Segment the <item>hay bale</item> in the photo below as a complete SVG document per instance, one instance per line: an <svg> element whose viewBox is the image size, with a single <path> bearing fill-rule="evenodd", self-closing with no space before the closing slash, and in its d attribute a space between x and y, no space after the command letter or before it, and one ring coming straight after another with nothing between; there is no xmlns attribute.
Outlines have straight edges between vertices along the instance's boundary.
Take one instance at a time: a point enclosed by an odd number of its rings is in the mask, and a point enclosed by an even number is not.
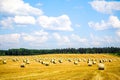
<svg viewBox="0 0 120 80"><path fill-rule="evenodd" d="M99 60L99 63L103 63L103 60Z"/></svg>
<svg viewBox="0 0 120 80"><path fill-rule="evenodd" d="M16 62L16 58L13 58L12 61L15 62Z"/></svg>
<svg viewBox="0 0 120 80"><path fill-rule="evenodd" d="M52 63L56 60L53 59L52 58L50 62Z"/></svg>
<svg viewBox="0 0 120 80"><path fill-rule="evenodd" d="M81 62L81 59L78 59L78 62Z"/></svg>
<svg viewBox="0 0 120 80"><path fill-rule="evenodd" d="M26 60L24 58L23 63L26 63Z"/></svg>
<svg viewBox="0 0 120 80"><path fill-rule="evenodd" d="M28 60L26 60L26 64L30 64L30 61Z"/></svg>
<svg viewBox="0 0 120 80"><path fill-rule="evenodd" d="M54 59L53 64L57 64L57 63Z"/></svg>
<svg viewBox="0 0 120 80"><path fill-rule="evenodd" d="M23 63L19 66L22 68L26 67L25 66L25 64Z"/></svg>
<svg viewBox="0 0 120 80"><path fill-rule="evenodd" d="M93 61L93 64L96 64L96 61Z"/></svg>
<svg viewBox="0 0 120 80"><path fill-rule="evenodd" d="M109 62L112 62L111 58L110 60L109 58Z"/></svg>
<svg viewBox="0 0 120 80"><path fill-rule="evenodd" d="M3 64L7 64L6 60L3 60Z"/></svg>
<svg viewBox="0 0 120 80"><path fill-rule="evenodd" d="M72 62L72 60L70 59L67 60L70 62Z"/></svg>
<svg viewBox="0 0 120 80"><path fill-rule="evenodd" d="M78 65L78 62L76 61L73 62L75 63L73 64Z"/></svg>
<svg viewBox="0 0 120 80"><path fill-rule="evenodd" d="M45 62L43 61L41 61L41 64L45 64Z"/></svg>
<svg viewBox="0 0 120 80"><path fill-rule="evenodd" d="M50 65L48 61L47 63L46 61L45 66L49 66Z"/></svg>
<svg viewBox="0 0 120 80"><path fill-rule="evenodd" d="M59 63L63 63L63 61L62 60L58 60Z"/></svg>
<svg viewBox="0 0 120 80"><path fill-rule="evenodd" d="M92 66L93 62L92 64L92 61L89 61L88 64L88 66Z"/></svg>
<svg viewBox="0 0 120 80"><path fill-rule="evenodd" d="M103 63L99 63L98 66L98 70L104 70L105 69L105 65Z"/></svg>

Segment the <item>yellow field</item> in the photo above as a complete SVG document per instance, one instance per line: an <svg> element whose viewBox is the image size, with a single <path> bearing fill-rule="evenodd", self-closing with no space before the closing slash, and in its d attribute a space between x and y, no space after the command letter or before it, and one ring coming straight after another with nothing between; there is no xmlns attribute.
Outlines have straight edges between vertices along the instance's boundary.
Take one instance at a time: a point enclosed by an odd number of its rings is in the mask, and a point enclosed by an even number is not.
<svg viewBox="0 0 120 80"><path fill-rule="evenodd" d="M0 80L120 80L120 57L115 56L111 55L103 54L49 54L47 55L26 56L0 56ZM105 70L98 70L98 66L99 60L103 60L105 65ZM92 61L96 61L96 64L91 65L93 66L88 66L87 60L89 59ZM23 67L19 66L23 63L23 60L28 60L29 62L29 64L25 64L25 67ZM56 64L55 64L49 61L54 60ZM14 62L13 59L16 59L16 58L19 60ZM3 64L3 61L6 61L6 64ZM59 59L60 61L61 59L62 63L58 62ZM75 64L74 63L75 61L79 63ZM47 67L46 64L46 63L49 63ZM70 60L71 60L71 62L67 61ZM109 60L112 60L110 63Z"/></svg>

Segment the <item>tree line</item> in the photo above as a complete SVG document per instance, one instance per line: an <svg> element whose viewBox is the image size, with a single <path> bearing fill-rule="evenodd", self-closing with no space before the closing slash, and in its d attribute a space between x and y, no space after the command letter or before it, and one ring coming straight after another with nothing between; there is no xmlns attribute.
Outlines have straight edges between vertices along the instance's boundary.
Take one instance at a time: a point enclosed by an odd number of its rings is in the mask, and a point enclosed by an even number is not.
<svg viewBox="0 0 120 80"><path fill-rule="evenodd" d="M79 54L97 54L95 53L99 54L104 53L108 54L112 54L119 55L120 57L120 48L118 47L104 47L102 48L76 48L78 49L74 48L70 48L58 49L39 49L41 50L35 49L27 49L23 48L15 49L1 50L0 51L0 55L4 55L2 56L7 55L33 55L48 54L74 54L72 53Z"/></svg>

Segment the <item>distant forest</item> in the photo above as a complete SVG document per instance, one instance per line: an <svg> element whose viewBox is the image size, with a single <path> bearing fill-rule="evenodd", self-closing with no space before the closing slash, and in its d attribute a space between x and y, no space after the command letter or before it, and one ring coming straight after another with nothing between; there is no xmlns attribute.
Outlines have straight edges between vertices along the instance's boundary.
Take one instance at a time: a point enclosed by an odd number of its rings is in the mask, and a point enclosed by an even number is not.
<svg viewBox="0 0 120 80"><path fill-rule="evenodd" d="M78 49L74 48L70 48L58 49L39 49L41 50L35 49L24 49L26 48L15 49L1 50L0 51L0 55L4 56L5 55L34 55L49 54L74 54L72 53L77 54L97 54L95 53L99 54L103 53L110 54L119 55L120 57L120 48L118 47L104 47L102 48L76 48Z"/></svg>

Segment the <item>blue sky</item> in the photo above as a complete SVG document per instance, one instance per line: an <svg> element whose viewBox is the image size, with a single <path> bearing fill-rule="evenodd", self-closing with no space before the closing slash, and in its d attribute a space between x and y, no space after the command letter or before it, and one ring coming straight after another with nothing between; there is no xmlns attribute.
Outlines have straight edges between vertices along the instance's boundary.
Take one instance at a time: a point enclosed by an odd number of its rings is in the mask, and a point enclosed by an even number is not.
<svg viewBox="0 0 120 80"><path fill-rule="evenodd" d="M116 47L120 47L120 1L118 0L52 0L0 0L0 1L0 49L20 48L39 49L43 49L50 48L48 49L57 48L66 48L73 47L71 48L88 47L106 47L111 46Z"/></svg>

